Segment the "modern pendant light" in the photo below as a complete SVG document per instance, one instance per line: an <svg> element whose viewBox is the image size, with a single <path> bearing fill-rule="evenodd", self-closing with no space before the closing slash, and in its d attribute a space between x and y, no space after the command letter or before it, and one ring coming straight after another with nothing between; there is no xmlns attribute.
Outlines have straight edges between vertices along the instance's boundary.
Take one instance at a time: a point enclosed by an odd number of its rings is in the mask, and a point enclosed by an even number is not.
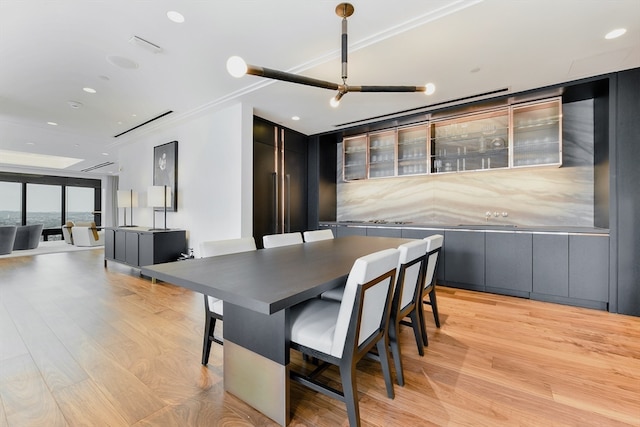
<svg viewBox="0 0 640 427"><path fill-rule="evenodd" d="M337 15L342 18L342 42L341 49L342 71L342 84L335 83L276 70L253 65L249 65L241 58L237 56L230 57L227 62L227 69L230 74L235 77L241 77L247 74L294 83L337 91L337 93L330 101L330 105L334 107L338 106L342 97L349 92L423 92L427 95L432 95L435 91L435 86L432 82L422 86L351 86L346 83L347 77L347 18L354 13L354 7L349 3L340 3L335 10Z"/></svg>

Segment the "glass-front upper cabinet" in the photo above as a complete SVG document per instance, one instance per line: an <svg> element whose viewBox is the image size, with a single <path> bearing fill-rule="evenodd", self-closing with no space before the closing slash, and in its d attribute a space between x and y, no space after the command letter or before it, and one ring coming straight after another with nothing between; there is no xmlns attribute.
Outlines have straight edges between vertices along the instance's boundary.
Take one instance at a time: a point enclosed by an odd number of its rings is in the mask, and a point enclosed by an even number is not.
<svg viewBox="0 0 640 427"><path fill-rule="evenodd" d="M513 167L522 167L540 165L562 165L562 159L561 98L548 101L531 103L513 107Z"/></svg>
<svg viewBox="0 0 640 427"><path fill-rule="evenodd" d="M419 174L423 174L427 173L427 167L428 163L427 150L428 133L429 129L428 125L418 126L398 129L398 169L397 171L399 176Z"/></svg>
<svg viewBox="0 0 640 427"><path fill-rule="evenodd" d="M395 166L396 130L369 134L369 178L389 177L395 175Z"/></svg>
<svg viewBox="0 0 640 427"><path fill-rule="evenodd" d="M343 141L343 150L344 154L343 161L343 178L347 181L352 180L365 179L367 176L367 135L360 135L360 136L349 138L345 138Z"/></svg>
<svg viewBox="0 0 640 427"><path fill-rule="evenodd" d="M431 122L431 173L458 172L476 170L507 168L509 164L509 108L505 108L489 112Z"/></svg>

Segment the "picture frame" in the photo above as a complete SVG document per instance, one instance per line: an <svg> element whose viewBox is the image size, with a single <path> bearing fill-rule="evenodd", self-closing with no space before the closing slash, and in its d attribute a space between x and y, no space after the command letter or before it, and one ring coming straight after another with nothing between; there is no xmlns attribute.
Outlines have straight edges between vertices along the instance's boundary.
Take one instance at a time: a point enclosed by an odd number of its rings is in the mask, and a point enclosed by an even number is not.
<svg viewBox="0 0 640 427"><path fill-rule="evenodd" d="M178 202L177 186L178 174L178 141L173 141L154 147L153 186L160 186L167 185L171 190L171 206L167 206L167 211L177 212ZM155 207L154 211L164 211L164 208Z"/></svg>

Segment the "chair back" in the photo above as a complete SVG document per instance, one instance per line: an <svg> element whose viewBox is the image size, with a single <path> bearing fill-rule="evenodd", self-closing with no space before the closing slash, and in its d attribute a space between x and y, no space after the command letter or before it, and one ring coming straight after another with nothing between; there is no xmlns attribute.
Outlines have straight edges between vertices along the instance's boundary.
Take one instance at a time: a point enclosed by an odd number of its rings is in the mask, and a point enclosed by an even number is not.
<svg viewBox="0 0 640 427"><path fill-rule="evenodd" d="M255 241L253 237L244 237L246 238L225 239L227 240L208 241L202 242L200 245L201 257L209 257L256 250Z"/></svg>
<svg viewBox="0 0 640 427"><path fill-rule="evenodd" d="M304 243L300 232L294 232L292 233L288 233L268 235L263 236L263 245L265 249Z"/></svg>
<svg viewBox="0 0 640 427"><path fill-rule="evenodd" d="M331 356L344 357L346 351L356 354L367 352L369 343L373 343L386 331L389 320L391 296L392 289L395 282L396 270L400 254L397 249L387 249L356 259L348 277L336 324L331 352Z"/></svg>
<svg viewBox="0 0 640 427"><path fill-rule="evenodd" d="M304 240L306 242L312 242L324 240L329 240L335 238L331 229L322 229L320 230L305 231L303 234Z"/></svg>
<svg viewBox="0 0 640 427"><path fill-rule="evenodd" d="M394 307L397 312L402 312L403 309L415 303L422 290L422 274L426 257L428 243L424 240L417 240L399 246L400 255L398 267L396 286L394 294Z"/></svg>
<svg viewBox="0 0 640 427"><path fill-rule="evenodd" d="M439 259L439 254L441 250L444 238L442 235L437 234L428 237L423 240L427 242L427 260L423 282L425 289L432 286L435 281L435 274Z"/></svg>

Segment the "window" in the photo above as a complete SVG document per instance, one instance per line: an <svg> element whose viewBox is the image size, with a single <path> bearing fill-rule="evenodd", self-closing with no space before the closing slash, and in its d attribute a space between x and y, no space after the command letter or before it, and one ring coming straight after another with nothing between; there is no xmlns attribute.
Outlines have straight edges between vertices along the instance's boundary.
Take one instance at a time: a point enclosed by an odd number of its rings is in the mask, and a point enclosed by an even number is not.
<svg viewBox="0 0 640 427"><path fill-rule="evenodd" d="M49 228L60 227L62 224L62 187L58 185L27 184L27 221L27 225L32 224L44 224L44 229Z"/></svg>
<svg viewBox="0 0 640 427"><path fill-rule="evenodd" d="M22 204L21 200L21 184L16 182L4 182L0 181L0 225L21 225L22 218L21 209Z"/></svg>
<svg viewBox="0 0 640 427"><path fill-rule="evenodd" d="M87 222L94 221L94 207L95 191L93 188L83 187L66 187L66 220L76 222Z"/></svg>

